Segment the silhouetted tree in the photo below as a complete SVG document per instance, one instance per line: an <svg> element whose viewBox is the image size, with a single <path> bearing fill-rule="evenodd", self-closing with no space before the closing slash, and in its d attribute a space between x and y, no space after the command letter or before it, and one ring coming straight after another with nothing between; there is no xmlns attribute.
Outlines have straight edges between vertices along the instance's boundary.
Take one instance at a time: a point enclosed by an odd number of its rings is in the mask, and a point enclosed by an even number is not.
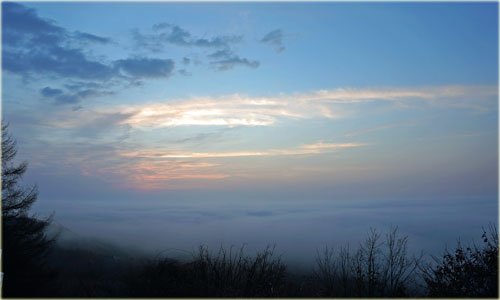
<svg viewBox="0 0 500 300"><path fill-rule="evenodd" d="M498 298L498 234L495 226L490 226L489 235L484 229L482 237L484 245L481 249L475 245L464 249L460 242L459 242L453 254L446 250L441 260L434 258L437 263L435 266L429 266L423 270L424 279L427 285L429 296L444 297L485 297Z"/></svg>
<svg viewBox="0 0 500 300"><path fill-rule="evenodd" d="M45 236L45 230L51 219L40 220L28 214L31 206L36 201L38 193L36 186L24 187L19 183L27 169L27 162L16 164L14 160L17 153L16 142L7 131L7 125L2 123L2 246L3 297L20 297L41 295L43 286L48 274L43 264L43 258L53 241Z"/></svg>
<svg viewBox="0 0 500 300"><path fill-rule="evenodd" d="M315 278L318 285L318 295L324 297L404 297L410 295L409 288L415 284L416 272L422 256L410 256L408 252L408 237L399 235L396 227L387 232L385 241L381 239L381 235L372 228L368 236L355 252L351 253L349 246L341 247L337 253L334 248L325 247L324 252L317 254L316 261Z"/></svg>
<svg viewBox="0 0 500 300"><path fill-rule="evenodd" d="M286 265L281 261L281 257L275 254L275 248L270 246L259 252L253 257L245 254L243 245L238 251L234 251L232 246L228 251L221 246L217 254L211 253L206 246L201 246L191 265L194 277L197 281L197 288L204 296L215 297L277 297L282 293L285 285L285 279L287 274Z"/></svg>

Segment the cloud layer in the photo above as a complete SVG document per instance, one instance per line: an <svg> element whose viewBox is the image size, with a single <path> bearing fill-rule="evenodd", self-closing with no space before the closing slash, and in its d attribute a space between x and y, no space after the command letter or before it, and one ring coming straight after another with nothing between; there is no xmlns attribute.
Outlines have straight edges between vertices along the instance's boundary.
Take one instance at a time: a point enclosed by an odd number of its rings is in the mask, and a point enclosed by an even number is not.
<svg viewBox="0 0 500 300"><path fill-rule="evenodd" d="M102 106L93 110L77 111L75 115L59 114L43 125L73 133L72 137L91 138L93 143L101 137L105 140L126 140L130 133L136 132L161 134L163 129L177 127L190 128L190 132L195 134L192 139L181 139L158 142L119 143L96 161L91 160L81 164L103 179L115 178L114 184L124 184L129 187L144 189L160 189L174 187L179 182L220 180L242 175L229 168L225 160L232 159L303 156L312 156L358 148L368 144L362 141L352 141L333 142L329 139L285 148L254 148L233 146L224 151L203 149L195 150L182 141L205 139L204 143L212 141L206 141L207 128L269 127L281 123L303 120L348 118L343 112L347 107L358 108L362 105L376 101L389 104L409 104L418 103L429 106L441 106L480 111L491 108L497 96L497 91L494 87L484 86L442 86L438 87L408 88L333 89L302 93L264 97L254 97L238 95L232 95L217 97L200 97L155 103L147 103L124 106ZM50 88L45 88L40 92L47 97L57 98L64 95L62 91ZM367 132L392 127L396 125L386 125L363 130ZM359 135L355 132L348 132L343 138ZM395 105L400 109L407 107ZM91 137L86 132L92 133Z"/></svg>
<svg viewBox="0 0 500 300"><path fill-rule="evenodd" d="M161 103L144 104L119 109L132 116L122 123L135 127L153 127L157 128L188 125L239 126L269 126L281 119L304 119L317 117L330 118L341 117L346 104L357 104L377 101L394 102L424 101L432 105L454 106L478 110L488 109L488 104L481 100L498 94L495 87L481 86L443 86L426 88L343 89L323 90L307 93L266 97L251 97L239 95L232 95L220 97L205 97Z"/></svg>

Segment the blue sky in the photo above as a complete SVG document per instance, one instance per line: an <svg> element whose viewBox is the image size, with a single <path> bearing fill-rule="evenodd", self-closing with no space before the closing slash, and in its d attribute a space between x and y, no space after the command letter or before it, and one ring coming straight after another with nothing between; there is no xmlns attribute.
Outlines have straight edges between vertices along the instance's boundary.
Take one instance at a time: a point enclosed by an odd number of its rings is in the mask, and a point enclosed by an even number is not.
<svg viewBox="0 0 500 300"><path fill-rule="evenodd" d="M182 203L197 213L220 209L241 218L232 219L205 213L202 224L228 221L257 235L244 220L259 216L258 224L273 223L285 206L304 211L298 220L288 215L284 227L307 219L301 230L317 225L316 242L327 238L329 230L318 215L307 210L329 212L346 221L345 227L365 228L403 223L409 232L424 234L437 229L406 222L397 211L431 201L427 213L438 218L455 204L462 208L449 216L449 224L470 216L474 227L498 219L498 4L492 3L100 3L2 3L2 116L19 142L19 157L31 162L26 181L39 183L40 191L39 211L56 211L57 218L84 231L94 231L96 210L106 215L108 228L125 232L126 225L112 223L120 208L166 209ZM355 215L355 208L368 206L394 215L371 221ZM199 227L187 227L183 230L195 242ZM338 211L347 200L351 206L342 216ZM453 240L458 233L443 229Z"/></svg>

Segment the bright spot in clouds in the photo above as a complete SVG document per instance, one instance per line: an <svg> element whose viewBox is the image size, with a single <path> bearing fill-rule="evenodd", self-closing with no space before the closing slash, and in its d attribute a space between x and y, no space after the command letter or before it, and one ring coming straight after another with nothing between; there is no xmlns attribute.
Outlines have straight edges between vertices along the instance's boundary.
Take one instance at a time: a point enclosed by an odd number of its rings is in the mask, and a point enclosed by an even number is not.
<svg viewBox="0 0 500 300"><path fill-rule="evenodd" d="M231 95L219 97L203 97L181 100L170 100L159 103L151 103L128 106L109 106L91 111L82 111L78 119L62 116L50 125L63 128L77 127L90 122L100 115L123 115L115 124L143 128L156 128L182 126L271 126L281 119L303 119L324 118L333 119L342 117L347 104L359 104L378 101L400 103L415 101L424 101L437 106L460 107L473 110L489 110L491 106L490 98L497 95L497 89L492 86L442 86L442 87L403 89L346 89L324 90L302 94L282 95L270 97L252 97L237 95Z"/></svg>

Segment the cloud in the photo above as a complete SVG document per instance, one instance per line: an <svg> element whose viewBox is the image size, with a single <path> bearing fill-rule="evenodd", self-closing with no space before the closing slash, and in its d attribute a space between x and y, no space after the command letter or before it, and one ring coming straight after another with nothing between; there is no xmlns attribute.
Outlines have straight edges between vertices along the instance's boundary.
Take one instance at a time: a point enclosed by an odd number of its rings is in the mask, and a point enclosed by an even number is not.
<svg viewBox="0 0 500 300"><path fill-rule="evenodd" d="M55 45L48 47L38 44L28 51L3 49L3 70L18 74L24 77L29 77L35 75L43 75L41 74L55 75L62 78L92 79L109 80L113 75L113 70L108 66L100 62L88 60L81 50L77 49L68 49Z"/></svg>
<svg viewBox="0 0 500 300"><path fill-rule="evenodd" d="M45 97L53 97L61 95L63 92L63 91L59 89L55 89L48 87L46 87L42 89L41 88L40 93Z"/></svg>
<svg viewBox="0 0 500 300"><path fill-rule="evenodd" d="M49 118L45 116L39 120L36 147L35 161L43 162L58 160L59 171L71 169L80 170L83 175L96 178L116 187L149 190L155 190L190 187L207 185L214 181L253 175L241 174L241 170L235 170L221 160L230 158L235 159L247 157L265 157L315 155L364 146L359 143L333 143L322 141L292 147L260 150L246 149L223 152L202 150L198 151L192 149L204 148L206 143L213 144L214 138L220 141L220 131L209 133L203 132L196 134L189 138L158 141L160 146L155 146L155 142L138 140L133 127L126 122L133 117L133 114L118 110L103 111L87 109L68 114L66 110L53 110ZM46 145L40 152L40 141L45 141ZM40 159L47 155L50 160Z"/></svg>
<svg viewBox="0 0 500 300"><path fill-rule="evenodd" d="M35 10L21 4L7 2L2 4L2 45L3 71L21 76L24 80L46 78L63 81L100 82L101 89L79 87L74 90L51 95L47 89L43 96L55 99L58 104L75 104L83 99L112 93L108 90L111 86L125 88L142 84L143 79L169 78L174 74L175 64L172 59L161 57L154 58L133 56L120 59L111 59L105 56L92 56L92 46L115 44L112 39L85 32L68 30L58 25L53 21L39 16ZM258 67L259 62L241 57L233 53L230 47L242 41L242 35L215 35L211 37L199 37L176 25L164 23L154 25L152 34L143 34L136 30L133 32L135 41L143 48L161 51L166 44L181 46L220 50L227 49L227 53L211 63L216 70L228 70L236 66ZM196 59L185 57L180 62L185 65L200 64ZM184 68L179 71L179 75L190 76L190 72ZM106 89L101 87L107 85Z"/></svg>
<svg viewBox="0 0 500 300"><path fill-rule="evenodd" d="M181 46L217 48L225 48L233 44L241 42L243 38L241 35L222 35L206 38L195 37L188 31L176 25L165 23L153 24L153 29L156 34L149 37L155 39L161 42L166 42Z"/></svg>
<svg viewBox="0 0 500 300"><path fill-rule="evenodd" d="M145 48L153 52L162 52L168 44L185 47L212 48L228 48L232 45L239 43L243 40L243 36L239 35L216 35L209 38L193 36L190 32L180 26L168 23L159 23L152 26L153 32L147 33L143 33L136 29L132 30L132 36L137 46L143 49Z"/></svg>
<svg viewBox="0 0 500 300"><path fill-rule="evenodd" d="M163 51L165 47L164 43L160 40L154 35L146 34L142 33L137 29L132 29L130 32L133 40L135 44L138 49L146 49L152 52L157 53Z"/></svg>
<svg viewBox="0 0 500 300"><path fill-rule="evenodd" d="M189 32L183 29L178 26L165 23L162 23L153 25L153 29L160 32L157 37L161 41L169 42L175 44L185 46L190 45L190 41L187 40L192 36Z"/></svg>
<svg viewBox="0 0 500 300"><path fill-rule="evenodd" d="M114 94L113 92L104 90L94 89L79 89L74 92L65 92L60 89L55 89L50 87L46 87L40 90L40 94L45 98L52 99L54 104L76 104L87 98L101 96L110 95Z"/></svg>
<svg viewBox="0 0 500 300"><path fill-rule="evenodd" d="M272 46L275 50L277 52L281 52L285 50L285 48L283 44L284 34L282 30L280 29L276 29L266 34L260 41L265 44Z"/></svg>
<svg viewBox="0 0 500 300"><path fill-rule="evenodd" d="M88 33L77 31L75 31L74 34L74 38L85 42L91 42L101 44L108 44L112 42L112 41L110 38L102 37Z"/></svg>
<svg viewBox="0 0 500 300"><path fill-rule="evenodd" d="M244 66L252 68L257 68L261 64L257 61L239 57L229 49L222 49L224 50L219 50L215 52L208 55L209 58L216 60L211 62L211 63L217 70L222 71L228 70L233 68L236 66Z"/></svg>
<svg viewBox="0 0 500 300"><path fill-rule="evenodd" d="M218 49L207 57L211 60L210 64L218 71L223 71L231 69L237 66L244 66L252 68L257 68L260 64L258 61L240 57L232 51L232 46L239 43L243 40L243 36L239 35L218 35L208 38L194 36L188 31L180 26L168 23L161 23L153 25L153 33L141 33L138 29L131 31L137 46L143 49L145 48L153 52L159 52L163 51L167 44L185 47L204 48L209 48ZM191 64L191 59L184 57L182 63L186 65Z"/></svg>
<svg viewBox="0 0 500 300"><path fill-rule="evenodd" d="M64 129L64 132L71 128L72 132L79 131L83 128L90 128L94 126L96 130L101 127L106 129L114 127L118 128L123 126L128 127L126 124L122 124L124 120L130 117L132 115L122 112L104 112L88 109L90 110L81 110L72 115L68 115L65 110L54 112L51 118L43 120L40 125L51 127L51 128L55 133L59 129Z"/></svg>
<svg viewBox="0 0 500 300"><path fill-rule="evenodd" d="M242 58L238 56L234 56L227 59L211 62L211 65L215 66L216 69L220 71L224 71L229 70L237 66L245 66L251 68L255 68L259 67L260 63L258 61L254 60L250 60L246 58Z"/></svg>
<svg viewBox="0 0 500 300"><path fill-rule="evenodd" d="M84 125L80 127L72 133L75 137L81 137L90 139L95 140L102 137L108 140L109 136L107 133L112 132L117 132L119 135L118 140L123 140L124 136L128 136L129 126L123 125L119 125L121 121L129 117L129 115L121 113L115 113L113 114L95 114L94 118L88 122Z"/></svg>
<svg viewBox="0 0 500 300"><path fill-rule="evenodd" d="M74 45L74 37L82 38L95 41L99 40L102 42L105 38L81 32L71 33L63 28L58 26L52 21L39 17L35 11L20 4L6 2L2 3L3 7L2 15L3 21L3 69L26 77L44 74L56 75L64 78L97 79L105 80L113 76L113 69L101 62L89 59L82 50Z"/></svg>
<svg viewBox="0 0 500 300"><path fill-rule="evenodd" d="M154 190L175 187L178 180L218 180L223 179L237 175L232 170L224 170L225 165L208 161L204 161L204 159L212 159L235 158L257 156L261 157L270 156L309 155L315 155L334 152L339 149L344 149L364 146L364 144L356 143L329 143L320 142L312 144L308 144L297 147L281 149L273 149L262 151L213 152L202 153L198 152L173 152L167 149L163 150L159 149L131 151L117 151L116 154L129 163L118 166L114 166L110 169L100 169L106 174L113 173L118 175L122 178L126 178L125 185L130 188Z"/></svg>
<svg viewBox="0 0 500 300"><path fill-rule="evenodd" d="M40 18L34 9L27 8L20 4L9 2L4 2L2 5L2 10L3 44L10 45L17 45L31 41L52 43L61 41L67 32L62 28L55 25L53 21Z"/></svg>
<svg viewBox="0 0 500 300"><path fill-rule="evenodd" d="M329 143L319 142L312 144L306 144L298 147L282 149L273 149L262 151L247 151L225 152L178 152L166 150L152 150L130 151L121 152L120 155L124 157L143 158L181 159L218 158L251 157L254 156L278 156L301 155L321 154L331 152L339 149L359 147L366 145L359 143Z"/></svg>
<svg viewBox="0 0 500 300"><path fill-rule="evenodd" d="M206 162L197 160L175 159L151 159L124 157L117 155L119 149L128 146L122 141L110 141L108 133L112 130L116 120L124 116L118 115L101 115L94 118L96 122L71 133L71 142L66 141L56 145L52 142L48 143L45 148L37 150L36 157L43 158L37 167L43 169L44 173L55 174L67 174L68 170L76 169L85 177L101 180L109 185L120 188L147 190L169 189L184 184L190 184L226 178L230 176L217 168L219 164L212 162ZM98 129L98 134L94 133L94 129ZM52 162L47 166L47 161Z"/></svg>
<svg viewBox="0 0 500 300"><path fill-rule="evenodd" d="M39 17L35 10L27 7L21 4L9 2L2 3L3 35L3 43L12 46L39 43L37 44L51 45L66 41L83 40L87 42L91 42L105 44L111 42L111 39L79 31L69 32L63 28L56 25L54 21Z"/></svg>
<svg viewBox="0 0 500 300"><path fill-rule="evenodd" d="M69 31L59 26L55 22L38 16L35 10L20 4L8 3L2 3L3 31L2 43L3 71L19 75L26 79L50 76L53 80L61 80L68 91L46 87L41 90L42 97L53 99L55 104L76 104L87 98L113 94L109 89L113 86L128 87L138 83L143 79L162 78L168 78L173 74L174 62L170 59L139 57L120 59L113 61L93 58L88 55L89 45L94 44L104 45L112 43L111 39L80 31Z"/></svg>
<svg viewBox="0 0 500 300"><path fill-rule="evenodd" d="M161 128L181 126L221 126L229 128L239 126L271 126L282 120L302 120L316 118L332 119L345 117L345 112L349 104L362 104L376 101L394 103L406 103L421 102L428 105L452 107L477 111L487 110L494 106L498 93L495 86L440 86L438 87L418 88L338 89L314 91L306 93L286 94L264 97L253 97L236 94L217 97L199 97L123 106L117 105L98 108L96 112L101 113L122 113L129 116L122 120L120 124L142 129L151 128ZM83 86L76 93L67 93L74 97L78 97L106 95L106 91L92 90L92 85L87 88ZM89 118L82 115L80 120L72 120L71 124L78 128L80 123L85 123ZM59 97L63 95L51 89L44 93L55 94L51 97ZM71 97L67 99L61 98L59 102L72 102ZM65 122L65 118L61 118L59 122ZM95 113L88 110L88 114Z"/></svg>
<svg viewBox="0 0 500 300"><path fill-rule="evenodd" d="M203 99L187 101L180 101L176 103L160 103L124 108L123 110L134 115L124 122L134 127L166 127L187 125L224 126L235 126L239 125L252 126L260 126L271 125L274 121L276 114L280 114L274 103L257 103L237 96L217 99ZM284 109L281 113L285 114L287 113Z"/></svg>
<svg viewBox="0 0 500 300"><path fill-rule="evenodd" d="M234 56L234 54L231 50L227 49L221 49L223 50L218 50L208 55L209 58L218 59L227 59L233 56Z"/></svg>
<svg viewBox="0 0 500 300"><path fill-rule="evenodd" d="M424 105L451 105L471 103L478 105L497 101L497 91L495 87L483 86L440 86L422 88L334 89L292 94L282 94L266 97L255 97L236 95L217 97L202 97L157 103L145 103L134 105L108 105L93 109L81 110L68 114L66 110L53 110L49 118L40 117L39 127L50 134L38 132L36 136L52 145L71 137L71 141L94 142L98 145L111 141L120 141L109 152L90 157L80 149L64 150L65 164L70 164L104 180L111 180L110 184L145 189L157 189L177 187L184 185L195 186L207 184L211 181L229 178L255 178L251 166L242 173L240 169L234 167L234 163L240 163L239 158L251 158L255 160L262 158L297 157L297 159L363 147L368 144L358 141L344 141L337 143L325 140L289 147L261 149L251 148L233 148L223 151L196 144L200 141L208 141L213 145L215 136L194 128L187 128L182 132L192 134L192 138L182 139L175 135L168 140L157 138L157 134L169 131L156 129L180 126L205 126L200 130L206 130L208 126L223 130L237 126L271 126L281 121L343 117L339 107L354 106L375 101L390 103L409 102L419 102ZM39 92L55 102L57 97L74 92L46 86ZM368 128L346 134L352 136L391 127L388 124L374 128ZM75 92L86 89L99 88L96 84L83 85L78 82L71 82ZM155 136L154 141L137 139L136 132L147 133L148 137ZM305 172L287 169L285 177ZM177 168L183 171L175 172L170 168ZM231 165L223 163L230 158Z"/></svg>
<svg viewBox="0 0 500 300"><path fill-rule="evenodd" d="M229 175L213 169L218 164L204 162L177 160L157 160L153 161L145 160L136 160L122 165L117 165L106 168L98 168L98 172L103 176L109 176L110 174L117 175L122 181L114 183L129 188L144 190L152 190L172 188L174 184L170 181L189 180L215 180L227 178Z"/></svg>
<svg viewBox="0 0 500 300"><path fill-rule="evenodd" d="M314 101L325 101L337 103L350 103L378 101L396 101L412 99L432 100L447 97L459 97L469 95L474 95L477 91L481 94L487 94L491 95L492 89L490 88L465 86L438 86L440 87L420 88L391 88L363 89L341 88L333 90L320 90L310 94L299 95L299 98Z"/></svg>
<svg viewBox="0 0 500 300"><path fill-rule="evenodd" d="M237 94L219 97L204 97L160 103L153 103L130 106L115 109L130 113L131 117L123 122L133 127L149 127L156 128L180 126L271 126L280 119L305 119L319 117L331 119L341 117L345 105L377 101L396 102L423 101L432 105L460 106L461 108L474 109L478 107L487 108L489 103L483 100L497 95L496 87L482 86L439 86L441 87L417 88L399 88L391 89L387 88L373 89L344 89L322 90L313 92L265 97L250 97Z"/></svg>
<svg viewBox="0 0 500 300"><path fill-rule="evenodd" d="M138 58L129 58L115 61L114 65L116 69L124 75L129 76L135 78L153 78L170 77L174 69L175 64L173 60L169 59Z"/></svg>
<svg viewBox="0 0 500 300"><path fill-rule="evenodd" d="M66 81L68 82L64 84L64 86L67 90L75 92L75 91L79 91L83 89L104 89L108 84L106 86L102 83L89 81Z"/></svg>

